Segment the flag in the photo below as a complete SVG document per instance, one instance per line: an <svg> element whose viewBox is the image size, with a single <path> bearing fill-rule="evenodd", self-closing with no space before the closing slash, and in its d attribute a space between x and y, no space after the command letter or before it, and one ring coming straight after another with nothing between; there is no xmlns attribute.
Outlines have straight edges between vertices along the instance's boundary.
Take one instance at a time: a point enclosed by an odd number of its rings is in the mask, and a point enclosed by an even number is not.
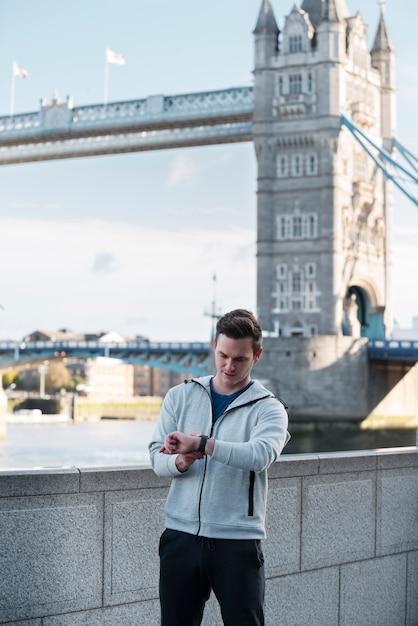
<svg viewBox="0 0 418 626"><path fill-rule="evenodd" d="M19 66L15 61L13 61L12 68L13 76L22 78L26 78L28 76L28 72L24 69Z"/></svg>
<svg viewBox="0 0 418 626"><path fill-rule="evenodd" d="M111 63L119 65L124 65L126 61L124 56L120 54L118 54L107 48L106 53L106 59L108 63Z"/></svg>

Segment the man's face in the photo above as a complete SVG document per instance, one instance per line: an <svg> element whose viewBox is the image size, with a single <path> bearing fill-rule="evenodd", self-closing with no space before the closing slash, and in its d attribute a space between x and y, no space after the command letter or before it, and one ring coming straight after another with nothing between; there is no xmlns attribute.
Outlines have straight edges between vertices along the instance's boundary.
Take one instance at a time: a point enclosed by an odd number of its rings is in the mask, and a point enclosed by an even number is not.
<svg viewBox="0 0 418 626"><path fill-rule="evenodd" d="M257 362L262 352L262 348L254 355L253 350L252 339L249 337L238 339L229 338L226 335L220 334L214 343L215 357L215 361L217 373L213 381L214 388L216 392L226 395L232 394L246 386L250 381L250 376L253 365Z"/></svg>

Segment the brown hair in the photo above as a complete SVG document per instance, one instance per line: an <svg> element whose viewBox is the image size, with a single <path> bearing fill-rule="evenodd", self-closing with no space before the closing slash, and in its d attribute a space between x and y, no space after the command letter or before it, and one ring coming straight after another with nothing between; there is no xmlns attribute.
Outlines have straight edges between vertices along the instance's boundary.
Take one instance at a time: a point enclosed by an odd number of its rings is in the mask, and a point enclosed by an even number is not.
<svg viewBox="0 0 418 626"><path fill-rule="evenodd" d="M261 346L262 340L262 330L260 324L253 313L245 309L236 309L223 315L218 321L216 327L216 341L221 333L230 338L239 339L249 337L253 339L253 349L254 355L257 353Z"/></svg>

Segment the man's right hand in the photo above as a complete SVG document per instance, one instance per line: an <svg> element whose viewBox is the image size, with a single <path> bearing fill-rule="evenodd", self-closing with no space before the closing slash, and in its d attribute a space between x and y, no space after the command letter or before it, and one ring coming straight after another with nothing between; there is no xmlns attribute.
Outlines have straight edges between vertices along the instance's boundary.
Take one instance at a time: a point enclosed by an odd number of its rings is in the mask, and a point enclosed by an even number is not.
<svg viewBox="0 0 418 626"><path fill-rule="evenodd" d="M204 454L194 451L192 452L178 454L175 463L178 470L183 473L197 460L200 460L204 458Z"/></svg>

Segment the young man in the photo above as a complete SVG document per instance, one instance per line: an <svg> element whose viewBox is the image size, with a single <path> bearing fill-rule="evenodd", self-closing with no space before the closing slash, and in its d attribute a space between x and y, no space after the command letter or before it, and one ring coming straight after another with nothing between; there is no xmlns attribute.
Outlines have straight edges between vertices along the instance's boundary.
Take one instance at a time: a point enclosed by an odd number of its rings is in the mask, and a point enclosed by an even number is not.
<svg viewBox="0 0 418 626"><path fill-rule="evenodd" d="M260 383L251 379L251 369L261 356L262 330L255 316L247 310L237 309L226 314L218 320L214 344L216 375L193 379L171 389L165 397L157 427L149 447L152 466L158 476L173 478L165 508L165 529L160 540L160 586L161 626L193 626L201 624L204 608L212 589L220 605L223 621L226 626L264 626L264 559L260 542L265 536L265 520L267 493L267 469L279 456L289 437L287 432L288 418L284 405Z"/></svg>

